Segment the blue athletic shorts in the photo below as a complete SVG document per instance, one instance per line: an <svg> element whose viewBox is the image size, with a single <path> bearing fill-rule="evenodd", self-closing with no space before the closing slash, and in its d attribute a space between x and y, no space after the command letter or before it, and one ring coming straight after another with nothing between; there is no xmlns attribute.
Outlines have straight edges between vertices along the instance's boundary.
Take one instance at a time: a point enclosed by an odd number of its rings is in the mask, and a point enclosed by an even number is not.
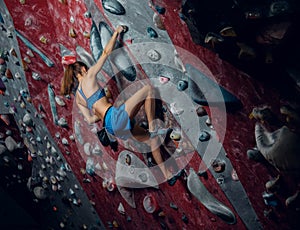
<svg viewBox="0 0 300 230"><path fill-rule="evenodd" d="M111 134L124 140L128 139L131 135L132 136L131 132L130 132L133 127L127 112L125 110L125 104L122 104L121 106L117 108L113 106L109 108L107 112L106 113L104 120L104 125L107 131Z"/></svg>

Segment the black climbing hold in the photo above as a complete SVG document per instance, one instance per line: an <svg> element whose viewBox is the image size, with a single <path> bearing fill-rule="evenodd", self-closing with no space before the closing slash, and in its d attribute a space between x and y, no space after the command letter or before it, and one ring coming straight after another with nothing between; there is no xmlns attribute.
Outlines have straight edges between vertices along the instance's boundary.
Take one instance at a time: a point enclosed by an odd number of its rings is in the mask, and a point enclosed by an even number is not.
<svg viewBox="0 0 300 230"><path fill-rule="evenodd" d="M184 214L183 213L182 220L183 222L187 224L188 223L188 219L186 215Z"/></svg>
<svg viewBox="0 0 300 230"><path fill-rule="evenodd" d="M152 28L151 27L147 27L147 32L150 38L157 38L158 36L157 32Z"/></svg>
<svg viewBox="0 0 300 230"><path fill-rule="evenodd" d="M155 6L156 11L160 14L164 14L166 10L164 9L166 8L156 5Z"/></svg>
<svg viewBox="0 0 300 230"><path fill-rule="evenodd" d="M200 117L207 115L207 113L205 109L201 106L199 106L196 110L197 115Z"/></svg>
<svg viewBox="0 0 300 230"><path fill-rule="evenodd" d="M4 20L0 12L0 23L4 23Z"/></svg>
<svg viewBox="0 0 300 230"><path fill-rule="evenodd" d="M208 175L207 171L203 170L204 171L198 171L197 175L201 177L202 177L207 180L208 179Z"/></svg>
<svg viewBox="0 0 300 230"><path fill-rule="evenodd" d="M188 82L184 80L180 80L177 85L177 89L180 91L185 91L183 90L187 89L188 85Z"/></svg>
<svg viewBox="0 0 300 230"><path fill-rule="evenodd" d="M178 207L172 202L170 202L170 207L175 210L178 210Z"/></svg>
<svg viewBox="0 0 300 230"><path fill-rule="evenodd" d="M206 131L201 131L200 133L199 140L202 142L206 141L210 139L210 134Z"/></svg>

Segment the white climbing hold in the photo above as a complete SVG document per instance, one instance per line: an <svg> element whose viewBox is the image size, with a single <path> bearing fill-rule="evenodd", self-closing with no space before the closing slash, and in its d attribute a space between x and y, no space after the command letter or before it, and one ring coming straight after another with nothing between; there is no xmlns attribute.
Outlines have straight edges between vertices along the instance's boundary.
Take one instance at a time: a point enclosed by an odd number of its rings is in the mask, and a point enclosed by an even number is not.
<svg viewBox="0 0 300 230"><path fill-rule="evenodd" d="M84 150L85 154L89 156L91 153L90 152L91 144L87 142L84 144Z"/></svg>
<svg viewBox="0 0 300 230"><path fill-rule="evenodd" d="M62 127L67 127L68 125L68 124L65 118L61 117L58 121L58 125Z"/></svg>
<svg viewBox="0 0 300 230"><path fill-rule="evenodd" d="M28 113L26 113L23 118L23 123L28 126L31 127L33 126L33 120L30 114Z"/></svg>
<svg viewBox="0 0 300 230"><path fill-rule="evenodd" d="M125 211L124 207L120 201L118 208L118 212L122 214L123 215L125 215Z"/></svg>
<svg viewBox="0 0 300 230"><path fill-rule="evenodd" d="M34 72L32 74L32 78L35 80L41 80L41 78L38 73Z"/></svg>
<svg viewBox="0 0 300 230"><path fill-rule="evenodd" d="M174 102L170 104L170 108L171 112L175 115L181 115L184 111L182 108L178 108L176 107L176 103Z"/></svg>
<svg viewBox="0 0 300 230"><path fill-rule="evenodd" d="M64 145L68 145L69 144L67 139L66 138L62 138L62 144Z"/></svg>
<svg viewBox="0 0 300 230"><path fill-rule="evenodd" d="M65 103L62 98L61 98L57 96L55 96L55 100L57 104L61 106L65 106Z"/></svg>

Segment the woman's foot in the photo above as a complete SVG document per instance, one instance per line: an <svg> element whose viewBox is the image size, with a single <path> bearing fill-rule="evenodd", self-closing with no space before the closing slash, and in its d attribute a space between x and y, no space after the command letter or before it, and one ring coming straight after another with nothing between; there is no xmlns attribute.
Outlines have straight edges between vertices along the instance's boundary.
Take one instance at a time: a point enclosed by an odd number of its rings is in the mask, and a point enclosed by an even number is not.
<svg viewBox="0 0 300 230"><path fill-rule="evenodd" d="M150 138L154 138L154 137L162 135L166 135L166 134L171 132L173 130L169 128L161 128L163 129L158 129L154 131L149 131L150 137Z"/></svg>

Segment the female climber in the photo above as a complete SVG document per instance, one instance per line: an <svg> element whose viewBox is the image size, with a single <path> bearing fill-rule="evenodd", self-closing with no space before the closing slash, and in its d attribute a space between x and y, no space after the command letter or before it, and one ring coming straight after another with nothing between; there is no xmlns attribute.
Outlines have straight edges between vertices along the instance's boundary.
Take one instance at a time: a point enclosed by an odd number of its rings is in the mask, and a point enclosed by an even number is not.
<svg viewBox="0 0 300 230"><path fill-rule="evenodd" d="M158 139L157 135L161 134L161 130L156 129L154 120L155 118L155 99L153 94L154 92L150 85L145 86L128 99L120 106L116 107L111 104L105 94L104 89L99 86L96 76L113 50L119 34L127 30L127 26L118 26L104 49L102 54L95 64L88 69L84 63L77 61L74 63L67 66L62 80L61 91L61 95L69 95L78 83L78 85L75 96L76 103L87 121L90 124L100 121L103 121L103 125L110 134L125 140L130 137L133 136L136 140L148 143L150 145L153 157L160 168L164 176L168 181L169 185L174 185L179 175L178 174L172 177L172 173L165 167L160 151L159 147L157 144ZM138 112L143 104L144 106L148 122L148 130L133 124L132 120Z"/></svg>

